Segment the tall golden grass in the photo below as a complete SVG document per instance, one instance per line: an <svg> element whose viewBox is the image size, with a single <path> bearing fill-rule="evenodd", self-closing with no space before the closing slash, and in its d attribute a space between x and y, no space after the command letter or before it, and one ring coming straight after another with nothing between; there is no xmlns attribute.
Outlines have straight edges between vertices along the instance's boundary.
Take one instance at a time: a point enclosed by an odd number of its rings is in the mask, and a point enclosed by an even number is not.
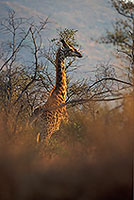
<svg viewBox="0 0 134 200"><path fill-rule="evenodd" d="M44 144L36 144L35 130L30 127L25 127L24 123L19 120L17 127L17 131L14 133L12 128L13 116L11 115L7 118L4 113L1 113L0 118L0 200L38 200L42 199L51 200L75 200L120 199L132 199L132 151L133 147L134 109L134 99L126 98L121 108L110 109L110 106L104 106L99 108L96 113L93 119L91 115L90 109L86 113L80 110L70 111L70 120L68 124L62 124L59 131L56 132L52 137L47 146Z"/></svg>

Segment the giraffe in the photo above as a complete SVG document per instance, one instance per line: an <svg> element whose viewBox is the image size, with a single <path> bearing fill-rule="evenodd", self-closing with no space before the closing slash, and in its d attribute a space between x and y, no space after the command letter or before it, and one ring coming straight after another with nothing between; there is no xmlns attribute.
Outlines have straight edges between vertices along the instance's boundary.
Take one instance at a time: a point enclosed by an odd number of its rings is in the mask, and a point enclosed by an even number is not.
<svg viewBox="0 0 134 200"><path fill-rule="evenodd" d="M54 131L58 129L60 125L62 119L66 121L68 117L66 110L66 106L62 107L58 106L61 104L64 104L66 99L67 87L66 79L65 66L65 59L68 57L77 57L81 58L82 57L81 53L76 50L73 46L69 44L64 40L62 38L61 42L63 46L58 49L56 56L56 79L55 84L51 91L49 96L46 102L43 106L36 108L32 116L30 121L37 121L39 126L41 130L39 134L37 136L37 142L39 142L39 138L41 142L45 141L47 144ZM49 108L55 107L57 106L58 108L53 110L49 110Z"/></svg>

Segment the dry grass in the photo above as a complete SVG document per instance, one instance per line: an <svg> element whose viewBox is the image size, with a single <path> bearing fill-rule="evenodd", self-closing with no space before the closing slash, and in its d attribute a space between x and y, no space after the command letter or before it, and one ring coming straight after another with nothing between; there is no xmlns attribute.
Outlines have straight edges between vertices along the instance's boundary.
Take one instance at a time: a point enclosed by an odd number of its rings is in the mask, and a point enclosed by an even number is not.
<svg viewBox="0 0 134 200"><path fill-rule="evenodd" d="M1 150L0 157L0 200L41 200L39 199L54 200L77 200L116 199L132 199L132 151L134 115L134 101L129 99L124 102L122 109L117 109L110 111L109 107L100 108L95 119L92 119L90 112L84 113L80 111L70 114L71 118L68 125L62 124L61 128L53 136L48 146L42 145L37 145L35 141L35 131L30 128L25 128L20 123L18 130L15 135L12 133L11 122L13 120L6 120L4 115L1 114L0 123L0 146Z"/></svg>

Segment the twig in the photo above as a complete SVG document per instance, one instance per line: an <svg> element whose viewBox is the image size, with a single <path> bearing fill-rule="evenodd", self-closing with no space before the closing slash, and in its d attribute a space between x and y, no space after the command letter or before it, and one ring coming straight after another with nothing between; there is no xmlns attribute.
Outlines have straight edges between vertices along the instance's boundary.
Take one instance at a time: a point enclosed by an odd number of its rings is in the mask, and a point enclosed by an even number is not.
<svg viewBox="0 0 134 200"><path fill-rule="evenodd" d="M13 52L12 54L5 62L1 67L0 70L1 71L5 65L7 65L10 60L14 57L15 53L17 53L17 52L21 46L23 42L24 42L26 38L29 34L31 27L30 27L27 32L23 39L22 39L16 48Z"/></svg>
<svg viewBox="0 0 134 200"><path fill-rule="evenodd" d="M32 39L34 46L34 50L35 64L35 70L34 75L32 79L25 87L21 92L19 96L16 100L13 105L15 105L19 100L22 96L23 94L34 81L36 81L37 72L38 68L38 54L37 56L38 50L35 37L34 38L34 34L32 30L32 26L31 28L30 26L29 31L31 33Z"/></svg>
<svg viewBox="0 0 134 200"><path fill-rule="evenodd" d="M34 123L32 122L35 121L36 118L42 115L42 113L47 112L53 111L60 108L71 104L71 106L82 104L87 102L92 101L99 102L97 101L101 102L100 101L106 102L120 100L124 98L124 97L111 98L107 99L93 99L94 94L91 98L81 99L76 99L75 101L75 99L68 102L66 102L54 107L45 108L39 107L39 110L37 115L33 117L31 121L30 122L30 123Z"/></svg>
<svg viewBox="0 0 134 200"><path fill-rule="evenodd" d="M112 78L108 77L109 78L105 77L107 78L103 78L97 81L91 85L89 87L87 91L89 91L92 87L101 82L107 80L117 81L118 82L129 85L133 87L134 85L131 83L121 80L114 78L110 77Z"/></svg>

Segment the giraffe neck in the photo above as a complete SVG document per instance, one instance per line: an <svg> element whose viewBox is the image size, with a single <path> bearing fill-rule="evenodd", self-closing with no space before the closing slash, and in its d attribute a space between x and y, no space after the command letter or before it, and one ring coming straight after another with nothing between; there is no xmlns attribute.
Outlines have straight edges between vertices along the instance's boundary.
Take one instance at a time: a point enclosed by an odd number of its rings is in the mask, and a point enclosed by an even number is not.
<svg viewBox="0 0 134 200"><path fill-rule="evenodd" d="M52 90L51 95L55 93L56 93L57 97L59 97L60 101L65 102L66 98L67 85L66 82L65 66L65 59L62 53L62 51L60 48L57 53L56 60L56 80L54 88Z"/></svg>

